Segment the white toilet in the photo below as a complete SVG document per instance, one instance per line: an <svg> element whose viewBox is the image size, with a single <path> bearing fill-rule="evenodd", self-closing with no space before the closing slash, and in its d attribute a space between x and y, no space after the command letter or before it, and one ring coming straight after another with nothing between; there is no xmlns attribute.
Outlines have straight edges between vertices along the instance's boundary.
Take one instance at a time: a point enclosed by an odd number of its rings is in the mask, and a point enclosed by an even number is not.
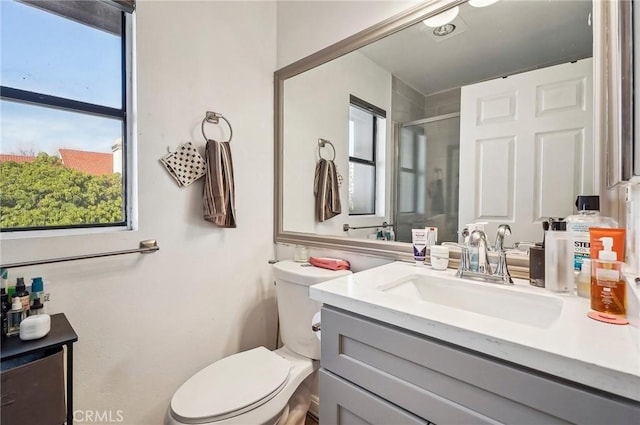
<svg viewBox="0 0 640 425"><path fill-rule="evenodd" d="M334 271L313 267L308 264L289 261L281 261L274 265L280 334L284 346L274 351L261 347L235 354L217 361L198 372L183 384L173 395L165 419L165 425L204 424L222 425L227 424L258 425L285 424L289 409L289 401L300 385L307 377L319 367L320 342L311 329L313 316L320 310L320 304L308 298L308 286L349 274L351 271Z"/></svg>

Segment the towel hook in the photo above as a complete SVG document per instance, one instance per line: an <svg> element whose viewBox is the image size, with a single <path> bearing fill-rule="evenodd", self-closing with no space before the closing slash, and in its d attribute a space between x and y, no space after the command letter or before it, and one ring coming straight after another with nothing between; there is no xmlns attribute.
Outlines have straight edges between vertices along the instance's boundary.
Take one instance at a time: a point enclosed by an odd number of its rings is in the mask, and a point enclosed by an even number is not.
<svg viewBox="0 0 640 425"><path fill-rule="evenodd" d="M324 159L321 154L321 148L326 147L327 143L330 146L333 152L333 156L331 159L331 161L335 160L336 154L335 148L333 144L328 140L320 138L318 140L318 154L321 159Z"/></svg>
<svg viewBox="0 0 640 425"><path fill-rule="evenodd" d="M228 120L220 113L210 111L206 111L205 117L201 124L201 130L206 142L210 139L206 136L204 128L205 122L214 124L218 124L220 118L226 122L230 130L230 135L227 143L231 141L233 133L232 127Z"/></svg>

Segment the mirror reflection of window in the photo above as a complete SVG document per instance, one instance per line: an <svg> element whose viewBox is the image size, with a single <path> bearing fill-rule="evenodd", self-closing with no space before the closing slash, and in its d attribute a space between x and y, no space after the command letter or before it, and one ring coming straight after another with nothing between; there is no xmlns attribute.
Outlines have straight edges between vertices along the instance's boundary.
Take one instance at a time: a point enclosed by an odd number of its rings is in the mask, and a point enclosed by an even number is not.
<svg viewBox="0 0 640 425"><path fill-rule="evenodd" d="M413 213L424 214L425 206L424 186L425 182L426 158L425 148L426 144L426 138L423 133L423 129L419 127L413 128L402 128L401 131L399 145L399 177L400 181L399 196L399 213Z"/></svg>
<svg viewBox="0 0 640 425"><path fill-rule="evenodd" d="M355 97L351 96L349 111L349 174L348 195L349 215L376 215L377 188L385 185L377 182L376 155L379 144L385 145L384 131L386 122L386 111Z"/></svg>

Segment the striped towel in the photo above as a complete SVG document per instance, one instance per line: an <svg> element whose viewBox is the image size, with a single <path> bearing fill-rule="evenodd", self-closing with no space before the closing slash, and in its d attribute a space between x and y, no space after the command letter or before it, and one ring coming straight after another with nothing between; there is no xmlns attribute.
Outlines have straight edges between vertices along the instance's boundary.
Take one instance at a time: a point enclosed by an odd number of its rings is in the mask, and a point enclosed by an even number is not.
<svg viewBox="0 0 640 425"><path fill-rule="evenodd" d="M218 142L214 140L208 140L206 145L205 154L206 167L205 181L203 195L203 215L205 220L213 223L220 227L231 228L236 228L235 197L233 167L230 146L229 142Z"/></svg>
<svg viewBox="0 0 640 425"><path fill-rule="evenodd" d="M331 160L320 159L315 170L314 189L316 211L318 221L322 222L335 216L341 213L341 205L336 168L334 162Z"/></svg>

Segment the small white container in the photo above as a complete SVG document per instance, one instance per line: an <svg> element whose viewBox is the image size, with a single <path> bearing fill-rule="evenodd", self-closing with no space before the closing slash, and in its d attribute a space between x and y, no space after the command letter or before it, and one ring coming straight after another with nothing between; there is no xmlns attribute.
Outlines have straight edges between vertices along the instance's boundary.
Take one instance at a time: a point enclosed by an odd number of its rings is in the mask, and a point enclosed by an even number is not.
<svg viewBox="0 0 640 425"><path fill-rule="evenodd" d="M302 245L297 245L295 246L294 255L294 261L304 263L308 261L309 256L307 247Z"/></svg>
<svg viewBox="0 0 640 425"><path fill-rule="evenodd" d="M440 245L434 245L430 247L430 253L431 267L436 270L445 270L448 268L449 258L449 247Z"/></svg>

